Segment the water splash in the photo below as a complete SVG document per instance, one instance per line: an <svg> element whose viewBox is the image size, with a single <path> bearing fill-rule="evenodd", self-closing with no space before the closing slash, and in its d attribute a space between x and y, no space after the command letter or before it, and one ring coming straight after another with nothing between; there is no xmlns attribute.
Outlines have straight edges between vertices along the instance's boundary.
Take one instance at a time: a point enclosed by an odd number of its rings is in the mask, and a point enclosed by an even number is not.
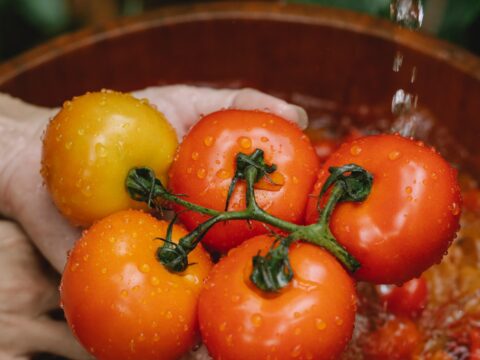
<svg viewBox="0 0 480 360"><path fill-rule="evenodd" d="M424 13L422 0L391 0L390 5L390 14L392 21L401 26L414 30L418 30L421 26L423 22ZM414 95L402 89L398 89L393 96L392 101L391 110L394 115L399 116L409 113L412 109L417 107L418 95ZM393 72L399 72L403 62L403 54L398 50L394 57L393 66ZM414 84L417 74L417 68L413 67L410 79L410 83Z"/></svg>
<svg viewBox="0 0 480 360"><path fill-rule="evenodd" d="M422 0L392 0L390 4L390 14L392 21L404 27L415 30L420 28L423 22L424 14L423 4Z"/></svg>

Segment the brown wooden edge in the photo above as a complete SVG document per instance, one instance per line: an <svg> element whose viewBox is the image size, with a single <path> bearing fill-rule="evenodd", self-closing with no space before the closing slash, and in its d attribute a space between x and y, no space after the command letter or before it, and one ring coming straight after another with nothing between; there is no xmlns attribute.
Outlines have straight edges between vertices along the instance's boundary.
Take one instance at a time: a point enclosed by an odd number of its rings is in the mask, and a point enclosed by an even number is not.
<svg viewBox="0 0 480 360"><path fill-rule="evenodd" d="M98 28L90 28L56 38L0 65L0 86L21 73L48 61L59 54L72 51L78 48L110 38L148 28L175 23L186 23L196 21L206 21L210 19L266 19L274 21L305 23L332 27L362 33L392 41L442 61L446 62L476 79L480 80L480 58L459 47L424 34L418 33L398 27L388 21L349 11L312 5L286 4L254 2L220 2L178 6L161 8L139 16L127 17L108 23Z"/></svg>

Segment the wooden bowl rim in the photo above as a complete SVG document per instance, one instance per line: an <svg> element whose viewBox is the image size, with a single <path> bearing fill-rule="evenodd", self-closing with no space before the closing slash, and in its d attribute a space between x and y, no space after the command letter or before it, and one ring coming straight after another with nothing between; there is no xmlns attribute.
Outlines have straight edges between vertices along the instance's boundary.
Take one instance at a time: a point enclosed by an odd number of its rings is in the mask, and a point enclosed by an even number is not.
<svg viewBox="0 0 480 360"><path fill-rule="evenodd" d="M60 54L71 52L79 48L108 39L146 29L168 25L202 21L247 19L299 23L330 27L359 33L387 40L449 64L473 78L480 81L480 58L460 47L425 34L411 31L397 26L386 20L351 11L314 5L302 4L287 4L243 1L245 2L222 2L185 5L163 7L138 16L124 17L105 24L100 27L92 27L57 37L26 52L0 65L0 86L19 75L54 58Z"/></svg>

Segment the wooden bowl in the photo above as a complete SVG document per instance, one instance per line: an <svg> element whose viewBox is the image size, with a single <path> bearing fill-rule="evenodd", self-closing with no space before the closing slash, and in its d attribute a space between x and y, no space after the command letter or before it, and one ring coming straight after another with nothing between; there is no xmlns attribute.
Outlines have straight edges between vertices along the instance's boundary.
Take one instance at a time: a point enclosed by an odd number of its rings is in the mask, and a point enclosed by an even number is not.
<svg viewBox="0 0 480 360"><path fill-rule="evenodd" d="M480 174L480 60L459 48L435 39L397 27L388 22L352 12L309 6L243 2L234 4L228 3L202 4L162 9L136 18L123 20L97 29L91 29L56 39L0 66L0 90L36 104L58 106L63 100L90 90L109 88L127 91L153 85L172 83L193 83L235 86L250 86L291 99L297 94L302 94L303 99L322 99L345 108L363 105L389 107L393 94L398 88L413 89L419 96L419 103L433 114L469 153L459 161L476 174ZM405 56L401 72L392 72L392 62L397 50ZM410 84L411 71L416 66L416 83Z"/></svg>

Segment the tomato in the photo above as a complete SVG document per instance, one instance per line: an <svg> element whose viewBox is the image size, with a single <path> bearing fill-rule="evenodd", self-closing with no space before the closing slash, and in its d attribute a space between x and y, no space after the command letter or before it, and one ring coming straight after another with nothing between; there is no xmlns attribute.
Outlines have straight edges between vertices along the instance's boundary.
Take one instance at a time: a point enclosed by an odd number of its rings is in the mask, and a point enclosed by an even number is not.
<svg viewBox="0 0 480 360"><path fill-rule="evenodd" d="M177 140L175 132L163 115L150 106L147 102L136 99L130 95L109 91L88 93L65 103L60 111L48 125L43 142L42 175L57 207L73 224L87 226L107 215L123 209L144 207L140 203L132 202L125 189L125 179L128 172L133 166L147 166L153 169L161 179L165 181L168 168L172 161L177 144Z"/></svg>
<svg viewBox="0 0 480 360"><path fill-rule="evenodd" d="M361 166L373 174L373 186L369 197L361 203L344 202L338 205L334 211L330 223L330 228L333 234L362 265L355 275L359 279L381 284L400 284L421 274L425 270L435 263L440 262L459 229L459 221L461 209L461 198L456 171L435 151L419 142L396 135L384 135L365 137L343 144L328 160L322 167L313 194L318 195L323 184L329 176L328 167L354 163ZM315 222L318 215L316 197L312 197L308 204L307 215L307 223Z"/></svg>
<svg viewBox="0 0 480 360"><path fill-rule="evenodd" d="M399 318L394 318L372 333L367 336L363 349L364 354L366 359L373 360L409 360L413 359L415 355L419 353L421 349L422 336L416 325L411 320Z"/></svg>
<svg viewBox="0 0 480 360"><path fill-rule="evenodd" d="M156 249L163 243L153 240L157 237L165 237L168 224L138 210L126 210L106 217L91 227L76 244L69 256L61 282L61 299L68 323L76 336L86 349L97 358L102 360L155 359L177 359L194 345L198 329L197 318L197 301L203 281L211 266L208 254L199 246L190 255L190 261L196 263L183 273L177 274L170 273L155 259ZM174 226L172 239L176 240L186 233L180 226Z"/></svg>
<svg viewBox="0 0 480 360"><path fill-rule="evenodd" d="M235 359L337 359L351 337L356 309L356 296L353 281L337 261L326 251L313 245L304 243L295 243L290 248L290 259L294 274L292 282L278 293L264 293L254 286L249 279L252 268L252 257L260 251L264 255L272 243L272 238L267 235L261 235L246 241L231 251L214 266L207 279L199 300L199 314L200 328L203 340L213 358L226 360Z"/></svg>
<svg viewBox="0 0 480 360"><path fill-rule="evenodd" d="M470 346L469 350L470 354L469 360L480 360L480 330L476 329L472 329L470 333Z"/></svg>
<svg viewBox="0 0 480 360"><path fill-rule="evenodd" d="M388 285L381 285L377 287L381 300L386 304L386 308L395 315L399 315L414 318L420 315L427 303L428 297L427 281L422 277L419 278L413 279L406 282L402 286Z"/></svg>
<svg viewBox="0 0 480 360"><path fill-rule="evenodd" d="M313 186L318 168L318 160L309 140L296 125L274 115L258 111L225 110L210 114L200 120L190 131L181 144L170 172L170 185L173 192L186 195L186 199L194 203L217 210L224 210L230 184L235 171L235 158L237 153L251 154L256 148L264 150L266 163L277 165L277 170L269 176L276 185L270 185L265 179L256 186L256 199L260 207L273 215L288 221L298 223L302 222L307 198ZM255 222L239 221L231 221L226 224L222 223L216 225L208 232L203 241L208 247L224 252L250 237L270 231L263 224ZM236 186L230 201L229 210L240 210L245 208L245 183L241 180ZM208 217L189 211L180 214L181 220L190 231Z"/></svg>
<svg viewBox="0 0 480 360"><path fill-rule="evenodd" d="M472 189L467 191L463 194L464 202L464 206L466 210L479 214L480 214L480 190L476 189Z"/></svg>

